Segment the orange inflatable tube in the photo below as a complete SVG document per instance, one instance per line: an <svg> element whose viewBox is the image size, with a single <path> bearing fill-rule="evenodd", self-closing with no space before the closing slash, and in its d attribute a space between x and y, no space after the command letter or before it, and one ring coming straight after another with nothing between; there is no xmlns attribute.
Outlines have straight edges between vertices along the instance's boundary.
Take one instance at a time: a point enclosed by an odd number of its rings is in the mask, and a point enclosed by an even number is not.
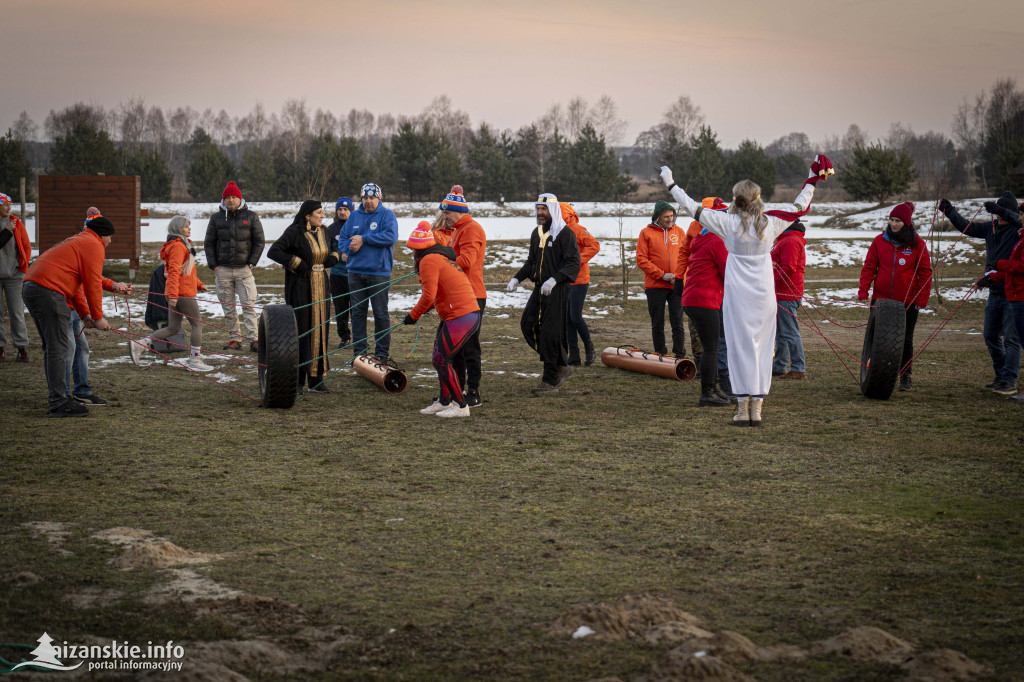
<svg viewBox="0 0 1024 682"><path fill-rule="evenodd" d="M690 381L696 376L697 370L695 363L687 358L677 358L673 356L646 352L638 348L625 346L605 348L602 352L600 361L607 366L683 381Z"/></svg>

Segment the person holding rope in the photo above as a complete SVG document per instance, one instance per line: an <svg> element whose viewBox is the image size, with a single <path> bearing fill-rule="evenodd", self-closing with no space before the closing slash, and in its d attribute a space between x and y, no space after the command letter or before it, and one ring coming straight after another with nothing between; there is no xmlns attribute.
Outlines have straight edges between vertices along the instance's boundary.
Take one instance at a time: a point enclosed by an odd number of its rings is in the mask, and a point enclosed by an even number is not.
<svg viewBox="0 0 1024 682"><path fill-rule="evenodd" d="M25 305L22 299L22 290L24 279L31 257L32 248L25 226L17 216L11 215L11 197L0 192L0 362L4 362L8 338L4 328L4 316L5 308L10 319L11 341L17 352L15 362L29 363L27 348L29 340L25 320Z"/></svg>
<svg viewBox="0 0 1024 682"><path fill-rule="evenodd" d="M136 365L140 364L140 359L145 350L151 350L153 340L164 340L180 332L184 318L188 318L191 329L189 344L190 348L189 358L185 364L190 370L207 373L215 368L202 360L201 355L203 324L196 293L208 291L206 285L198 278L195 249L190 239L191 228L189 219L179 215L172 218L168 225L167 239L159 254L165 264L165 286L164 291L169 311L168 325L141 339L129 344L131 358Z"/></svg>
<svg viewBox="0 0 1024 682"><path fill-rule="evenodd" d="M468 277L456 261L455 250L451 247L437 244L428 221L421 221L408 239L407 246L414 251L415 269L422 286L422 293L416 304L402 322L407 325L414 324L433 307L442 319L437 331L433 353L433 365L437 371L440 385L440 395L427 407L421 410L421 414L449 418L470 416L470 407L457 370L457 359L465 354L469 342L479 331L482 315L474 289Z"/></svg>
<svg viewBox="0 0 1024 682"><path fill-rule="evenodd" d="M777 304L777 321L774 359L772 373L780 379L803 380L806 376L806 364L797 313L804 293L804 280L806 264L806 249L805 226L798 219L778 237L771 251Z"/></svg>
<svg viewBox="0 0 1024 682"><path fill-rule="evenodd" d="M749 180L742 180L733 186L734 199L727 212L705 209L675 184L671 169L663 165L660 176L674 199L707 229L721 237L729 253L728 266L725 273L723 307L730 379L737 398L737 411L731 423L737 426L761 426L763 401L770 389L777 309L769 250L776 236L809 211L816 183L834 172L831 162L820 154L811 165L809 176L795 202L798 211L765 211L759 185Z"/></svg>
<svg viewBox="0 0 1024 682"><path fill-rule="evenodd" d="M321 201L307 200L302 203L292 222L268 250L267 257L285 267L285 303L294 307L299 337L300 367L297 390L300 395L303 390L303 384L307 382L310 391L316 393L330 393L323 381L330 368L327 354L330 334L330 298L329 270L338 260L337 252L332 248L326 228L323 224L324 216Z"/></svg>
<svg viewBox="0 0 1024 682"><path fill-rule="evenodd" d="M1021 338L1017 334L1014 319L1003 282L990 278L988 299L985 306L983 336L992 360L995 376L992 382L985 384L985 388L1002 395L1013 395L1016 390L1022 351ZM939 201L939 209L956 229L966 236L986 240L986 271L995 270L998 260L1008 259L1018 240L1017 234L1020 224L1012 224L1006 215L1020 215L1014 193L1004 192L996 202L986 202L985 206L993 218L983 221L967 221L945 197Z"/></svg>
<svg viewBox="0 0 1024 682"><path fill-rule="evenodd" d="M577 338L583 341L585 355L584 364L589 367L596 359L596 352L590 335L589 328L583 316L583 312L590 281L589 261L600 251L600 244L579 221L579 217L572 205L566 202L560 202L559 206L566 225L575 234L581 262L579 275L570 287L568 311L568 339L569 365L578 367L581 363Z"/></svg>
<svg viewBox="0 0 1024 682"><path fill-rule="evenodd" d="M575 235L564 223L557 198L554 194L544 193L539 196L535 205L538 225L532 232L527 261L507 285L508 292L515 292L522 279L529 278L536 284L521 316L521 330L527 343L538 353L543 364L542 380L530 393L537 394L557 393L559 387L573 372L567 358L567 315L570 285L579 275L580 257Z"/></svg>
<svg viewBox="0 0 1024 682"><path fill-rule="evenodd" d="M87 221L86 229L59 243L42 254L28 267L22 292L24 301L35 323L43 344L45 376L48 388L48 416L57 418L82 417L88 414L88 409L69 395L66 377L66 359L70 350L69 345L70 307L77 311L85 326L105 331L110 329L109 323L103 316L102 297L103 285L102 271L105 258L105 247L111 243L114 230L113 224L103 216Z"/></svg>
<svg viewBox="0 0 1024 682"><path fill-rule="evenodd" d="M338 348L343 348L350 343L351 335L349 328L349 319L350 301L347 262L347 255L338 253L339 260L330 270L331 293L333 302L337 331L340 341ZM336 252L338 249L338 238L343 227L354 207L353 201L347 197L341 197L335 203L335 220L327 228L331 246Z"/></svg>
<svg viewBox="0 0 1024 682"><path fill-rule="evenodd" d="M391 210L383 205L381 188L373 183L366 183L361 190L361 205L349 217L338 238L338 252L348 260L352 331L354 339L353 349L355 358L367 352L369 345L367 334L367 314L371 304L373 309L376 341L374 356L387 363L390 347L389 283L393 266L393 250L398 238L397 218Z"/></svg>
<svg viewBox="0 0 1024 682"><path fill-rule="evenodd" d="M996 264L996 272L985 273L992 278L994 284L998 282L1004 286L1004 290L1011 309L1012 318L1015 324L1017 337L1024 339L1024 228L1018 230L1019 240L1015 245L1008 258L998 260ZM1020 225L1020 214L1005 210L999 211L992 211L1002 216L1009 221ZM1024 405L1024 391L1008 397L1013 401Z"/></svg>
<svg viewBox="0 0 1024 682"><path fill-rule="evenodd" d="M913 225L914 203L905 202L894 207L890 213L886 230L875 238L870 246L861 272L858 299L868 301L868 288L872 288L870 300L872 307L877 299L890 299L902 302L906 310L906 325L900 375L899 391L912 391L912 361L914 348L913 336L920 308L926 306L930 296L932 270L929 252L925 241L918 236Z"/></svg>

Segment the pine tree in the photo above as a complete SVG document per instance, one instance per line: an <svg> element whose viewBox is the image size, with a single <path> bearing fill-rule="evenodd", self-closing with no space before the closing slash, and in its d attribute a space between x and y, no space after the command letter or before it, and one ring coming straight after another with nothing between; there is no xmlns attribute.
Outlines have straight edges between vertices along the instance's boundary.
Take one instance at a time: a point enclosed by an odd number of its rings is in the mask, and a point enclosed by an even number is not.
<svg viewBox="0 0 1024 682"><path fill-rule="evenodd" d="M808 165L802 157L797 154L791 153L787 153L775 158L776 172L777 182L791 186L797 186L802 185L807 176Z"/></svg>
<svg viewBox="0 0 1024 682"><path fill-rule="evenodd" d="M21 177L26 179L26 191L31 195L33 175L30 164L21 141L15 139L10 128L5 136L0 137L0 191L15 199L19 198ZM25 199L30 201L33 197L29 196Z"/></svg>
<svg viewBox="0 0 1024 682"><path fill-rule="evenodd" d="M770 201L774 193L776 178L776 167L774 162L756 142L748 139L741 142L739 149L726 159L726 168L725 175L727 182L737 182L744 179L749 179L761 186L761 196L764 201Z"/></svg>
<svg viewBox="0 0 1024 682"><path fill-rule="evenodd" d="M621 173L619 163L614 151L606 147L604 138L599 136L589 122L584 127L575 143L569 146L567 152L569 173L568 194L573 200L596 201L605 201L616 200L636 189L630 190L631 181Z"/></svg>
<svg viewBox="0 0 1024 682"><path fill-rule="evenodd" d="M170 199L172 179L172 175L169 167L161 154L155 148L150 154L139 148L137 151L125 157L125 174L140 176L141 190L141 200L146 201L166 201Z"/></svg>
<svg viewBox="0 0 1024 682"><path fill-rule="evenodd" d="M256 144L245 151L238 172L240 186L245 187L248 194L255 199L265 201L277 200L275 168L272 156L264 150L260 145Z"/></svg>
<svg viewBox="0 0 1024 682"><path fill-rule="evenodd" d="M728 196L731 192L731 185L727 185L725 177L725 164L717 136L710 127L701 125L698 135L691 139L692 150L687 168L688 174L684 187L690 196L700 198L708 196Z"/></svg>
<svg viewBox="0 0 1024 682"><path fill-rule="evenodd" d="M214 143L210 137L201 127L197 127L189 143L190 161L186 175L189 196L201 201L214 201L219 198L224 187L234 174L234 169L229 159Z"/></svg>
<svg viewBox="0 0 1024 682"><path fill-rule="evenodd" d="M837 172L840 182L853 199L862 200L875 200L882 204L890 197L905 192L917 176L912 157L905 150L886 150L880 144L866 146L858 146L853 149L852 160Z"/></svg>
<svg viewBox="0 0 1024 682"><path fill-rule="evenodd" d="M514 196L517 192L514 162L512 155L512 141L504 133L500 139L495 136L486 124L482 124L470 143L467 158L467 170L469 177L469 186L481 200L497 200L502 196Z"/></svg>
<svg viewBox="0 0 1024 682"><path fill-rule="evenodd" d="M55 136L51 148L51 165L50 174L61 175L91 175L101 173L109 175L120 175L122 171L122 158L113 141L107 133L86 122L77 122L67 134Z"/></svg>

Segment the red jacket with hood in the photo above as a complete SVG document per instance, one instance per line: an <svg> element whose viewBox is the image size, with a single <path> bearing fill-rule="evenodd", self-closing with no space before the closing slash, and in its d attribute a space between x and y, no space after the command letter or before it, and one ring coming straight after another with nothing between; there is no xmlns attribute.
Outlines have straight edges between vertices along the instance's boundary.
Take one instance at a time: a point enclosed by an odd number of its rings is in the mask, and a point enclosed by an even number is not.
<svg viewBox="0 0 1024 682"><path fill-rule="evenodd" d="M919 307L925 307L930 297L932 273L929 253L925 241L915 234L913 245L906 245L893 242L887 234L888 230L875 238L870 247L861 273L858 299L868 300L868 289L873 285L870 299L889 299L902 301L906 307L914 303Z"/></svg>
<svg viewBox="0 0 1024 682"><path fill-rule="evenodd" d="M771 258L773 262L776 297L777 301L790 300L799 300L804 295L804 280L806 261L806 239L802 225L799 221L778 236L771 252ZM797 225L801 225L799 229L792 229Z"/></svg>
<svg viewBox="0 0 1024 682"><path fill-rule="evenodd" d="M1005 292L1008 301L1015 302L1024 301L1024 228L1019 231L1020 239L1014 246L1009 258L998 260L996 266L997 272L991 276L994 281L1005 283Z"/></svg>
<svg viewBox="0 0 1024 682"><path fill-rule="evenodd" d="M690 242L688 263L685 286L683 290L682 301L683 306L707 308L717 310L721 308L724 295L724 275L728 256L728 252L722 239L706 229L702 229Z"/></svg>

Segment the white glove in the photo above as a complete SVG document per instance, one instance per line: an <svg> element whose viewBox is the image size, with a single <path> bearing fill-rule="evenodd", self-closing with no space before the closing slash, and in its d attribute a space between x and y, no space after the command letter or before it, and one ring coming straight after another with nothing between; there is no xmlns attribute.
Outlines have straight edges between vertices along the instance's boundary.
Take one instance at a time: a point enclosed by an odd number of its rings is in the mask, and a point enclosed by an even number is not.
<svg viewBox="0 0 1024 682"><path fill-rule="evenodd" d="M670 187L674 182L673 175L671 169L667 166L662 166L660 172L660 176L664 183L666 187Z"/></svg>
<svg viewBox="0 0 1024 682"><path fill-rule="evenodd" d="M519 284L519 280L513 277L509 282L507 286L507 291L511 292L515 292L517 289Z"/></svg>
<svg viewBox="0 0 1024 682"><path fill-rule="evenodd" d="M555 278L551 277L546 280L542 285L540 291L542 295L547 296L551 293L557 282L556 282Z"/></svg>
<svg viewBox="0 0 1024 682"><path fill-rule="evenodd" d="M665 273L664 273L661 279L668 282L672 282L674 280L675 276L673 273L667 272Z"/></svg>

